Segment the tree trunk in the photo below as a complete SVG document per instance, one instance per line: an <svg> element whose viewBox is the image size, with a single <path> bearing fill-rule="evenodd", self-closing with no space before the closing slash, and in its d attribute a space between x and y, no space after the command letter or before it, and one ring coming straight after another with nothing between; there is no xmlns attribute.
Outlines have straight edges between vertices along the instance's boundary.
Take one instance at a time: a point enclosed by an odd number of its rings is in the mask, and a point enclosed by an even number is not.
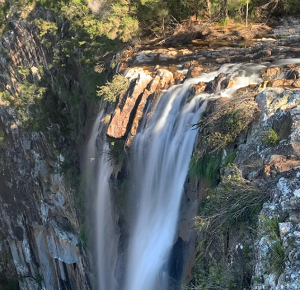
<svg viewBox="0 0 300 290"><path fill-rule="evenodd" d="M211 19L211 4L210 0L206 0L207 8L208 16L209 14L209 19Z"/></svg>
<svg viewBox="0 0 300 290"><path fill-rule="evenodd" d="M228 16L228 6L227 8L228 4L228 0L224 0L224 16L227 20Z"/></svg>

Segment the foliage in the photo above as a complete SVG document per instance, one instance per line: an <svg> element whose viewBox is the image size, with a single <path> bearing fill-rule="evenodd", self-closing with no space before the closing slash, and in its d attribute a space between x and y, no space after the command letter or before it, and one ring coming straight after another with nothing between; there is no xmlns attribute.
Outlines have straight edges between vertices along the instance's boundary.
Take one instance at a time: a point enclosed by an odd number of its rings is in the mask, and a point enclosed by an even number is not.
<svg viewBox="0 0 300 290"><path fill-rule="evenodd" d="M110 142L110 148L109 152L103 152L108 155L108 160L112 160L116 165L120 164L124 163L123 162L127 157L127 153L125 150L125 142L126 141L117 139L109 138Z"/></svg>
<svg viewBox="0 0 300 290"><path fill-rule="evenodd" d="M35 23L39 29L39 35L41 38L45 36L47 34L55 35L58 28L55 22L47 21L42 19L38 19L34 21L36 22Z"/></svg>
<svg viewBox="0 0 300 290"><path fill-rule="evenodd" d="M215 153L209 154L203 156L199 158L196 153L192 156L190 163L189 173L191 177L203 177L208 180L208 181L213 182L217 180L217 175L222 163L222 155L219 151Z"/></svg>
<svg viewBox="0 0 300 290"><path fill-rule="evenodd" d="M227 154L224 158L224 163L225 165L230 164L232 164L234 161L236 157L236 151L234 151L232 152Z"/></svg>
<svg viewBox="0 0 300 290"><path fill-rule="evenodd" d="M196 265L196 267L194 270L194 280L195 285L183 287L183 290L220 290L218 289L227 290L239 289L240 283L240 278L238 274L238 269L234 269L234 265L228 265L223 261L217 263L212 263L207 269L203 269L200 265Z"/></svg>
<svg viewBox="0 0 300 290"><path fill-rule="evenodd" d="M218 152L223 149L230 144L244 131L248 128L253 119L253 111L240 108L236 109L234 107L225 110L216 112L214 116L210 114L203 118L198 125L200 132L204 132L206 134L203 137L202 147L198 151L200 156L207 154L207 152L211 153Z"/></svg>
<svg viewBox="0 0 300 290"><path fill-rule="evenodd" d="M4 141L5 140L5 136L6 134L4 130L0 130L0 143Z"/></svg>
<svg viewBox="0 0 300 290"><path fill-rule="evenodd" d="M271 129L270 129L266 132L264 133L266 134L262 139L263 143L265 143L265 144L270 146L274 146L278 145L279 141L278 135L277 134L275 130Z"/></svg>
<svg viewBox="0 0 300 290"><path fill-rule="evenodd" d="M19 284L17 280L16 281L12 280L8 280L3 274L0 274L0 290L19 290L20 288L19 289Z"/></svg>
<svg viewBox="0 0 300 290"><path fill-rule="evenodd" d="M206 198L201 202L200 213L195 220L195 227L199 233L204 232L206 233L206 239L211 243L215 237L222 234L227 231L239 222L250 222L255 220L267 195L260 191L259 191L249 182L243 179L235 165L227 165L231 172L233 173L223 177L217 188L208 190ZM206 250L201 254L205 255Z"/></svg>
<svg viewBox="0 0 300 290"><path fill-rule="evenodd" d="M43 278L39 273L36 278L36 281L38 285L39 289L42 289L42 286Z"/></svg>
<svg viewBox="0 0 300 290"><path fill-rule="evenodd" d="M198 233L200 242L197 248L196 266L194 268L193 280L191 284L183 289L190 290L200 290L204 289L211 290L225 289L232 290L249 289L253 268L253 249L251 246L253 235L257 233L250 230L255 227L257 220L257 216L261 209L263 204L267 197L265 192L261 189L256 188L252 183L242 178L241 173L235 165L229 164L224 170L225 174L219 184L216 188L207 190L207 195L200 205L199 214L195 219L195 228ZM236 247L233 252L229 252L229 240L232 234L234 242L236 236L243 243L243 248L237 249Z"/></svg>
<svg viewBox="0 0 300 290"><path fill-rule="evenodd" d="M104 100L112 102L116 102L118 97L120 94L128 89L129 83L128 79L124 77L121 75L115 75L113 78L112 82L107 82L106 85L99 87L99 89L97 93L98 96L103 96Z"/></svg>
<svg viewBox="0 0 300 290"><path fill-rule="evenodd" d="M277 280L284 270L285 254L284 249L283 242L280 237L279 226L279 221L277 217L267 217L260 215L261 227L261 235L266 237L269 247L271 256L269 261L270 263L269 273L275 273Z"/></svg>
<svg viewBox="0 0 300 290"><path fill-rule="evenodd" d="M79 238L84 248L85 247L86 247L88 243L88 236L89 238L88 228L86 224L85 224L81 226L80 231Z"/></svg>

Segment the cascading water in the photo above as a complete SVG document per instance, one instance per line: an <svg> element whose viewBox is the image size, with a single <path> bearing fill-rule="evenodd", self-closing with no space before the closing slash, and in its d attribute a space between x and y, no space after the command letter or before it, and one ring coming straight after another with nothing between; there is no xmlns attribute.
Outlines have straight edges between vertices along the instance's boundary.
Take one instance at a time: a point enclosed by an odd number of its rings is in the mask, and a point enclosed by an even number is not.
<svg viewBox="0 0 300 290"><path fill-rule="evenodd" d="M94 227L95 231L96 248L95 250L97 257L97 270L96 274L97 278L98 289L108 289L113 290L116 286L116 281L114 277L114 272L117 256L117 235L116 226L114 220L114 213L111 198L111 192L109 182L113 168L109 155L109 147L105 139L98 142L97 141L98 134L102 127L101 119L103 115L103 111L102 110L96 119L93 127L92 132L87 149L87 160L88 186L96 184L96 194L93 194L93 202L92 207L95 212L96 220ZM94 189L88 189L91 194Z"/></svg>
<svg viewBox="0 0 300 290"><path fill-rule="evenodd" d="M147 125L136 135L131 148L131 173L132 177L131 194L136 198L136 205L134 222L129 243L129 254L126 274L127 278L125 290L161 290L168 289L168 273L167 264L173 243L177 227L180 204L183 189L195 140L198 132L192 129L192 125L197 123L201 115L205 111L207 98L232 94L234 90L249 84L258 82L258 75L247 72L247 67L240 65L228 65L221 67L219 71L203 75L197 78L188 80L182 85L174 86L162 95ZM230 73L237 78L236 85L232 88L214 95L200 94L189 101L190 89L191 84L195 84L201 81L208 82L214 79L220 73Z"/></svg>
<svg viewBox="0 0 300 290"><path fill-rule="evenodd" d="M222 96L231 96L234 91L251 83L256 84L260 82L257 72L267 66L254 64L223 65L218 71L202 75L196 78L187 80L183 85L173 86L161 96L148 121L144 115L143 126L133 140L130 151L130 190L129 195L133 202L130 209L131 216L125 277L125 290L168 290L168 261L175 237L177 226L182 193L194 144L197 134L197 130L193 130L192 125L197 123L201 115L205 110L208 98L216 98ZM117 288L114 276L117 247L113 237L115 230L113 219L113 212L108 181L112 171L112 166L104 155L98 160L97 179L97 240L98 278L99 290L113 290ZM211 81L221 73L229 74L235 78L234 86L223 91L218 83L213 94L200 94L190 99L190 89L192 84ZM101 151L109 150L105 142Z"/></svg>

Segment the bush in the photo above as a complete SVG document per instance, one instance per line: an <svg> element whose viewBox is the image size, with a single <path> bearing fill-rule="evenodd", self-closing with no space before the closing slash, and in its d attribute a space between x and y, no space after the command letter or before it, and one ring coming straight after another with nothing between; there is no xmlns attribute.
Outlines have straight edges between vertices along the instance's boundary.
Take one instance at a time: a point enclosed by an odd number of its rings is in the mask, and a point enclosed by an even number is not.
<svg viewBox="0 0 300 290"><path fill-rule="evenodd" d="M279 221L277 217L270 217L260 216L261 226L261 236L266 237L269 245L270 253L270 266L269 271L268 269L269 274L275 274L277 280L284 270L285 255L283 243L280 237L279 226Z"/></svg>
<svg viewBox="0 0 300 290"><path fill-rule="evenodd" d="M0 142L3 142L5 140L5 136L6 134L4 130L0 130Z"/></svg>
<svg viewBox="0 0 300 290"><path fill-rule="evenodd" d="M105 86L98 87L99 89L97 93L97 95L104 98L104 100L112 102L116 102L119 95L123 92L127 90L129 85L129 80L123 76L121 75L115 75L113 78L112 82L107 82Z"/></svg>
<svg viewBox="0 0 300 290"><path fill-rule="evenodd" d="M235 165L229 165L230 170L232 173L223 178L218 186L214 189L209 189L207 196L201 203L199 216L195 217L195 227L198 233L205 233L205 238L210 245L216 237L223 234L238 223L241 222L251 223L255 221L262 207L263 203L266 199L266 194L265 194L257 189L248 181L242 178L240 172ZM208 251L207 247L204 251Z"/></svg>
<svg viewBox="0 0 300 290"><path fill-rule="evenodd" d="M192 157L190 163L189 173L191 177L203 177L212 183L218 179L217 176L222 163L222 156L221 152L217 152L215 153L209 154L202 156L204 157L198 157L195 153Z"/></svg>
<svg viewBox="0 0 300 290"><path fill-rule="evenodd" d="M271 129L270 129L266 132L264 133L266 134L262 139L263 143L265 143L265 144L270 146L274 146L278 145L279 141L278 135L277 134L275 130Z"/></svg>

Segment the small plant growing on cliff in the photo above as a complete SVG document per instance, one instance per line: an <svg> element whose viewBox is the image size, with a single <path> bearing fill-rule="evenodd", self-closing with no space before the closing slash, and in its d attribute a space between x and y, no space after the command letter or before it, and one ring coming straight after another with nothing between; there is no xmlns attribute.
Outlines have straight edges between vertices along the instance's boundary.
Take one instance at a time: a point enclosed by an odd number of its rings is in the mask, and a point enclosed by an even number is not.
<svg viewBox="0 0 300 290"><path fill-rule="evenodd" d="M4 141L5 139L5 131L1 130L0 131L0 143Z"/></svg>
<svg viewBox="0 0 300 290"><path fill-rule="evenodd" d="M112 102L116 102L118 97L120 94L128 89L129 83L128 79L121 75L115 75L113 78L112 82L107 82L106 85L99 87L98 86L99 90L97 91L97 95L104 98L104 100Z"/></svg>
<svg viewBox="0 0 300 290"><path fill-rule="evenodd" d="M222 156L221 152L215 152L217 153L208 154L199 158L197 155L193 155L191 160L190 163L189 173L191 177L203 177L205 178L212 183L218 179L217 176L222 163Z"/></svg>
<svg viewBox="0 0 300 290"><path fill-rule="evenodd" d="M55 35L58 28L55 22L47 21L46 21L42 19L37 19L39 20L35 20L35 23L39 29L39 35L41 38L45 36L47 34Z"/></svg>
<svg viewBox="0 0 300 290"><path fill-rule="evenodd" d="M206 199L202 202L199 215L195 219L195 228L200 233L204 233L207 240L207 244L212 244L214 239L225 232L239 222L250 222L254 220L261 209L263 203L266 198L266 194L262 193L250 182L242 178L240 172L235 165L229 165L230 173L223 177L219 185L215 189L209 190ZM207 248L203 251L199 251L205 255Z"/></svg>
<svg viewBox="0 0 300 290"><path fill-rule="evenodd" d="M285 254L284 250L283 243L280 237L279 225L279 221L277 217L273 217L271 218L260 215L259 217L261 222L261 235L267 238L267 243L268 241L271 256L270 260L270 264L269 273L275 273L277 280L284 270Z"/></svg>
<svg viewBox="0 0 300 290"><path fill-rule="evenodd" d="M266 135L262 138L263 143L265 143L265 144L270 146L274 146L278 145L279 141L278 135L277 134L275 130L271 129L269 129L266 133L265 131Z"/></svg>

